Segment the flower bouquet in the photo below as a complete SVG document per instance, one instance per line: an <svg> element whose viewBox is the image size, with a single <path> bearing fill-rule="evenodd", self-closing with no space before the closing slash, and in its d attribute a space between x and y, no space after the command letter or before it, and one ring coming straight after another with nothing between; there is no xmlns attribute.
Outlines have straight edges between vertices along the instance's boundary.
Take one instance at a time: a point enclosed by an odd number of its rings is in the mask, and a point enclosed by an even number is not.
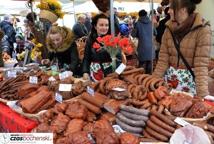
<svg viewBox="0 0 214 144"><path fill-rule="evenodd" d="M133 48L130 42L129 38L123 37L125 38L123 38L119 36L115 37L111 35L107 35L103 37L99 37L95 40L97 40L97 42L94 42L93 47L97 51L99 51L101 49L105 49L109 54L112 60L112 69L115 70L116 68L116 56L120 51L121 49L124 53L131 54L133 52Z"/></svg>

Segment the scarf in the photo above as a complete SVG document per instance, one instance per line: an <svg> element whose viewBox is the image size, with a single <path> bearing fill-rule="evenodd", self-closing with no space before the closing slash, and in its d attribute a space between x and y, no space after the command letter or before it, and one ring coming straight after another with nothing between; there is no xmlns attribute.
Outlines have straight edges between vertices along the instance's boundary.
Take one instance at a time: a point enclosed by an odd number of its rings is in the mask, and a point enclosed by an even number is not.
<svg viewBox="0 0 214 144"><path fill-rule="evenodd" d="M175 28L173 31L174 34L177 40L180 42L189 31L190 33L190 31L195 20L196 14L191 14L183 23L176 27Z"/></svg>

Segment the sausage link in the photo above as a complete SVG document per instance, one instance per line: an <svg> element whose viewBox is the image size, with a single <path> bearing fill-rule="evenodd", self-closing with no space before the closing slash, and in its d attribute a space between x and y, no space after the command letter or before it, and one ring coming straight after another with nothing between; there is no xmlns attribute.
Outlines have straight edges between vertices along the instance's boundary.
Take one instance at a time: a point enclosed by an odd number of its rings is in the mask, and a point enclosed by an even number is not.
<svg viewBox="0 0 214 144"><path fill-rule="evenodd" d="M148 119L148 117L146 116L139 115L130 113L130 112L125 111L121 110L120 113L124 115L126 117L130 119L136 120L140 120L147 121Z"/></svg>
<svg viewBox="0 0 214 144"><path fill-rule="evenodd" d="M139 134L143 131L143 128L137 127L133 127L128 125L124 123L120 120L117 118L116 119L116 123L124 130L128 132Z"/></svg>
<svg viewBox="0 0 214 144"><path fill-rule="evenodd" d="M163 135L168 137L169 139L172 135L172 133L162 128L154 123L150 120L148 120L146 124L147 124L148 127L156 131L157 132L158 132Z"/></svg>
<svg viewBox="0 0 214 144"><path fill-rule="evenodd" d="M150 118L150 120L164 129L168 130L170 132L174 133L175 129L175 128L168 125L157 118L156 116L152 115Z"/></svg>
<svg viewBox="0 0 214 144"><path fill-rule="evenodd" d="M144 127L145 126L145 122L142 120L138 121L140 120L133 120L126 117L120 113L117 113L116 117L123 122L131 126L138 127Z"/></svg>
<svg viewBox="0 0 214 144"><path fill-rule="evenodd" d="M152 109L151 114L153 114L154 115L164 122L171 126L176 126L176 123L169 119L167 117L160 113L156 111L153 111Z"/></svg>
<svg viewBox="0 0 214 144"><path fill-rule="evenodd" d="M149 115L149 111L147 110L139 109L129 106L122 105L121 104L120 109L126 111L140 115L148 116Z"/></svg>
<svg viewBox="0 0 214 144"><path fill-rule="evenodd" d="M155 137L156 139L166 142L168 141L168 138L165 136L161 134L160 134L157 132L148 127L146 127L146 131L151 135Z"/></svg>

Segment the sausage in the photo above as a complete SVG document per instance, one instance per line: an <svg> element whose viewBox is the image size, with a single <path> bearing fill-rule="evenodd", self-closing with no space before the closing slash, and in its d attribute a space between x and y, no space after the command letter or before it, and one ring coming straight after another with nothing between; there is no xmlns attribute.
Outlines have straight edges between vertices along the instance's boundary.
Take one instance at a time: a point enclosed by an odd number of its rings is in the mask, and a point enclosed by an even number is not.
<svg viewBox="0 0 214 144"><path fill-rule="evenodd" d="M149 134L148 133L145 129L143 132L143 135L144 137L156 140L157 139Z"/></svg>
<svg viewBox="0 0 214 144"><path fill-rule="evenodd" d="M104 101L105 103L105 98L104 97L106 96L97 93L96 92L94 96L90 96L89 94L85 92L85 94L84 92L81 96L81 98L90 103L98 107L103 107Z"/></svg>
<svg viewBox="0 0 214 144"><path fill-rule="evenodd" d="M146 83L151 79L154 77L151 75L150 75L144 79L142 84L145 88L146 87Z"/></svg>
<svg viewBox="0 0 214 144"><path fill-rule="evenodd" d="M149 76L151 75L148 74L145 74L141 75L141 76L138 80L138 84L141 85L142 85L144 79L148 77Z"/></svg>
<svg viewBox="0 0 214 144"><path fill-rule="evenodd" d="M149 134L152 136L154 136L156 139L166 142L168 141L168 138L165 136L161 134L160 134L157 132L148 127L146 127L146 130L148 133Z"/></svg>
<svg viewBox="0 0 214 144"><path fill-rule="evenodd" d="M145 122L142 120L133 120L126 117L120 113L117 113L116 117L123 122L131 126L138 127L144 127L145 126Z"/></svg>
<svg viewBox="0 0 214 144"><path fill-rule="evenodd" d="M146 116L139 115L130 113L130 112L125 111L121 110L120 113L126 117L130 119L136 120L140 120L147 121L148 119L148 117Z"/></svg>
<svg viewBox="0 0 214 144"><path fill-rule="evenodd" d="M157 110L158 106L157 108L157 105L152 105L151 111L152 110Z"/></svg>
<svg viewBox="0 0 214 144"><path fill-rule="evenodd" d="M142 101L132 99L131 98L130 103L135 106L140 106L144 105L144 102Z"/></svg>
<svg viewBox="0 0 214 144"><path fill-rule="evenodd" d="M156 142L157 142L159 141L153 138L146 138L144 137L139 139L141 140L139 141L144 142L153 142L151 143Z"/></svg>
<svg viewBox="0 0 214 144"><path fill-rule="evenodd" d="M168 137L169 139L172 135L172 133L162 128L154 123L150 120L148 120L146 124L147 124L148 127L154 130L163 135Z"/></svg>
<svg viewBox="0 0 214 144"><path fill-rule="evenodd" d="M150 118L150 120L156 124L164 129L168 130L168 131L173 133L175 130L175 128L168 125L157 118L156 116L152 115Z"/></svg>
<svg viewBox="0 0 214 144"><path fill-rule="evenodd" d="M156 89L156 84L164 80L162 79L158 78L154 80L150 83L150 89L153 91L157 90Z"/></svg>
<svg viewBox="0 0 214 144"><path fill-rule="evenodd" d="M154 92L149 92L147 95L148 98L151 103L156 104L157 104L157 100L155 96L154 97Z"/></svg>
<svg viewBox="0 0 214 144"><path fill-rule="evenodd" d="M137 127L133 127L126 124L117 118L116 119L116 123L124 130L128 132L139 134L143 131L143 128Z"/></svg>
<svg viewBox="0 0 214 144"><path fill-rule="evenodd" d="M162 113L164 109L164 106L162 105L161 104L158 108L158 112L157 110L158 113ZM155 111L155 110L154 109L154 111Z"/></svg>
<svg viewBox="0 0 214 144"><path fill-rule="evenodd" d="M148 116L149 112L149 111L141 109L139 109L129 106L121 105L120 108L122 110L130 112L136 114L141 115Z"/></svg>
<svg viewBox="0 0 214 144"><path fill-rule="evenodd" d="M122 75L126 75L136 73L143 73L144 71L144 69L142 68L136 68L122 72L121 76Z"/></svg>
<svg viewBox="0 0 214 144"><path fill-rule="evenodd" d="M153 77L146 82L145 87L149 90L150 90L150 86L151 82L155 81L157 78L153 76Z"/></svg>
<svg viewBox="0 0 214 144"><path fill-rule="evenodd" d="M151 115L152 113L154 115L167 124L171 126L176 126L176 123L169 119L167 117L160 113L156 111L151 111Z"/></svg>
<svg viewBox="0 0 214 144"><path fill-rule="evenodd" d="M141 108L142 109L146 109L151 106L151 104L148 100Z"/></svg>
<svg viewBox="0 0 214 144"><path fill-rule="evenodd" d="M81 104L85 106L91 111L97 114L100 114L101 112L100 108L99 108L96 106L84 100L80 99L77 100L81 103Z"/></svg>

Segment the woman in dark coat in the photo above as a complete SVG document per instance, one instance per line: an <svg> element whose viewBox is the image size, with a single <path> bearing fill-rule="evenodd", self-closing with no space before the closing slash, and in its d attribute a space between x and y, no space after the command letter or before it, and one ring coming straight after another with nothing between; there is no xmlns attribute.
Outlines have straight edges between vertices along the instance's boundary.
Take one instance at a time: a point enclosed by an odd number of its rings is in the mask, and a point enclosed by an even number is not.
<svg viewBox="0 0 214 144"><path fill-rule="evenodd" d="M153 47L152 36L152 23L148 16L147 17L147 13L145 10L141 10L140 12L139 10L139 18L137 22L136 23L134 30L132 34L133 37L137 37L139 41L137 49L138 54L138 58L140 67L144 67L147 74L152 72L152 60L153 60L155 56L155 52Z"/></svg>
<svg viewBox="0 0 214 144"><path fill-rule="evenodd" d="M109 18L103 14L97 14L92 20L92 29L89 38L87 39L84 56L83 63L83 78L86 79L92 78L92 80L97 81L101 80L104 77L108 74L113 72L112 69L112 63L111 65L112 60L109 54L106 50L101 48L98 50L92 47L95 42L100 43L96 40L99 36L101 37L107 35L109 30ZM121 56L120 51L117 56L117 61L118 63L121 62Z"/></svg>
<svg viewBox="0 0 214 144"><path fill-rule="evenodd" d="M51 63L58 63L59 68L64 68L70 70L75 74L78 67L79 61L77 47L75 41L75 36L73 32L69 28L65 27L56 26L52 26L49 31L46 40L47 47L49 54L49 60L53 62Z"/></svg>

